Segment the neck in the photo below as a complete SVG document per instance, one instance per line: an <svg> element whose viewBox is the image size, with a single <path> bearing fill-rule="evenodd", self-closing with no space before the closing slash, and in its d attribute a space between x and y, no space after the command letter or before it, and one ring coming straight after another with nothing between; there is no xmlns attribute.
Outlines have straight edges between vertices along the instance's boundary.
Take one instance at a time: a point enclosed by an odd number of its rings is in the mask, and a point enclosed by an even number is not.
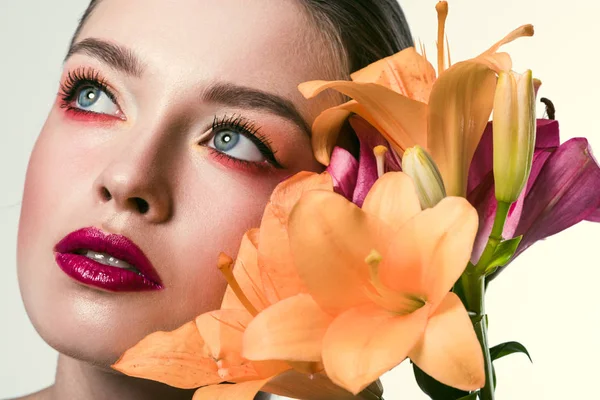
<svg viewBox="0 0 600 400"><path fill-rule="evenodd" d="M89 363L71 358L61 354L59 358L55 384L51 390L51 399L82 399L105 400L120 399L143 400L163 399L188 400L192 399L194 390L177 389L161 383L126 376L105 368L93 365Z"/></svg>

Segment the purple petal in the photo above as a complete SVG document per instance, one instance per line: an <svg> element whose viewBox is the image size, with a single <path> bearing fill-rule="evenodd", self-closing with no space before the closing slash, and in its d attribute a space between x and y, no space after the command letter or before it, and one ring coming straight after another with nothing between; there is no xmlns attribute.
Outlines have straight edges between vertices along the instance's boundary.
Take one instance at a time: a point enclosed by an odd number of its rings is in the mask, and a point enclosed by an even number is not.
<svg viewBox="0 0 600 400"><path fill-rule="evenodd" d="M349 200L352 200L356 186L359 163L351 153L340 147L335 147L332 153L330 163L326 171L331 175L335 192L344 196Z"/></svg>
<svg viewBox="0 0 600 400"><path fill-rule="evenodd" d="M361 207L368 192L378 178L376 158L372 150L378 145L386 145L388 148L387 143L380 133L363 119L357 116L352 116L349 121L360 142L359 164L355 190L353 196L352 201L360 207Z"/></svg>
<svg viewBox="0 0 600 400"><path fill-rule="evenodd" d="M476 189L493 169L493 142L492 123L490 122L487 126L482 137L475 153L469 169L468 186L468 193ZM537 123L535 151L555 148L559 146L559 126L558 121L545 119L538 119Z"/></svg>
<svg viewBox="0 0 600 400"><path fill-rule="evenodd" d="M595 222L600 222L600 208L599 208L585 219L588 221Z"/></svg>
<svg viewBox="0 0 600 400"><path fill-rule="evenodd" d="M600 207L600 167L592 154L588 141L584 138L574 138L561 145L557 151L549 157L537 180L532 187L527 196L524 215L517 229L517 235L524 234L520 247L521 252L536 241L557 233L581 221Z"/></svg>
<svg viewBox="0 0 600 400"><path fill-rule="evenodd" d="M471 258L471 262L476 263L481 255L486 244L492 228L495 216L497 205L495 194L493 172L491 169L479 185L469 193L468 198L469 202L477 209L479 216L479 227L474 246ZM535 148L532 162L532 166L526 190L523 191L518 199L511 207L504 227L502 236L506 239L513 238L520 220L524 204L526 197L537 178L544 165L549 157L556 148Z"/></svg>
<svg viewBox="0 0 600 400"><path fill-rule="evenodd" d="M549 156L534 184L530 188L525 200L522 216L514 235L524 235L515 256L520 254L535 242L562 231L589 217L594 218L600 206L600 167L591 152L588 142L585 138L574 138L561 145L554 153ZM499 269L490 279L500 272Z"/></svg>

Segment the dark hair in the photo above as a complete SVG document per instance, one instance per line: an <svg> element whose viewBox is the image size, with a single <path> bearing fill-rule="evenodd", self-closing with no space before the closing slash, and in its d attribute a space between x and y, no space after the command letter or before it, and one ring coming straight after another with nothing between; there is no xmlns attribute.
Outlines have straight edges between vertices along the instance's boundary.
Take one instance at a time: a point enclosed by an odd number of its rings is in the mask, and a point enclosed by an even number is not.
<svg viewBox="0 0 600 400"><path fill-rule="evenodd" d="M407 22L403 12L397 0L297 0L307 10L307 14L320 32L326 35L326 39L342 63L341 72L345 75L360 69L378 60L396 53L407 47L413 46L413 39ZM91 0L80 21L71 43L71 46L80 34L82 28L101 0Z"/></svg>
<svg viewBox="0 0 600 400"><path fill-rule="evenodd" d="M320 31L330 35L327 39L333 43L337 42L339 55L343 64L342 68L347 74L356 71L378 60L396 53L408 47L413 46L413 39L407 22L403 12L397 0L298 0L306 9Z"/></svg>

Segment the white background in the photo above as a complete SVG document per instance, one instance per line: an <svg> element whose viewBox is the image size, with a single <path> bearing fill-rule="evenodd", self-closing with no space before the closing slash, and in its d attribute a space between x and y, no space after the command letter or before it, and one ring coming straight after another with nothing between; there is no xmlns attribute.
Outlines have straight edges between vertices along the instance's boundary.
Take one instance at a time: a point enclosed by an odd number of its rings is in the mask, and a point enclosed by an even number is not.
<svg viewBox="0 0 600 400"><path fill-rule="evenodd" d="M600 316L598 296L600 280L600 225L584 223L536 245L524 254L491 285L488 296L491 344L516 340L527 346L534 360L532 365L523 354L500 359L496 364L498 379L497 399L583 399L600 398L595 388L600 354ZM41 0L0 0L0 208L0 284L0 398L26 394L48 385L53 381L56 353L39 338L29 322L21 302L16 278L15 253L19 206L28 156L55 96L62 60L78 18L88 3L84 0L45 1ZM536 37L523 39L506 47L513 55L515 71L530 68L543 82L541 95L551 98L555 103L563 140L576 136L586 136L600 155L600 134L597 119L600 108L600 90L598 50L600 3L592 0L561 1L557 0L451 0L448 30L453 61L469 58L484 50L515 27L525 23L533 23L536 29ZM426 44L430 57L435 55L436 16L434 9L436 0L404 0L402 4L415 36ZM383 377L387 399L426 399L415 384L408 364L404 364Z"/></svg>

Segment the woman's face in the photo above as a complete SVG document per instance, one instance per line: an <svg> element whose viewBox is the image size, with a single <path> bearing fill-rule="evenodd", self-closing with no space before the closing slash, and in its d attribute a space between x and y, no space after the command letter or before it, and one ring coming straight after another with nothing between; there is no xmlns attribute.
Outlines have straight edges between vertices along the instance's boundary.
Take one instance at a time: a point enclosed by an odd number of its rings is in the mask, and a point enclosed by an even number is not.
<svg viewBox="0 0 600 400"><path fill-rule="evenodd" d="M312 156L308 128L320 109L332 104L307 103L296 89L301 81L324 78L323 62L301 9L293 0L191 0L179 1L147 0L102 0L84 26L64 66L60 92L32 153L27 175L19 232L18 263L21 290L29 316L44 339L61 353L106 366L145 335L157 330L170 330L219 305L226 284L215 266L220 251L235 255L244 231L258 225L269 195L278 182L300 170L321 170ZM54 247L66 236L83 228L97 228L104 234L126 235L146 255L158 275L151 284L136 273L81 260L98 257L118 256L103 240L93 239L94 231L84 240L71 236L67 250ZM113 242L123 241L112 235Z"/></svg>

